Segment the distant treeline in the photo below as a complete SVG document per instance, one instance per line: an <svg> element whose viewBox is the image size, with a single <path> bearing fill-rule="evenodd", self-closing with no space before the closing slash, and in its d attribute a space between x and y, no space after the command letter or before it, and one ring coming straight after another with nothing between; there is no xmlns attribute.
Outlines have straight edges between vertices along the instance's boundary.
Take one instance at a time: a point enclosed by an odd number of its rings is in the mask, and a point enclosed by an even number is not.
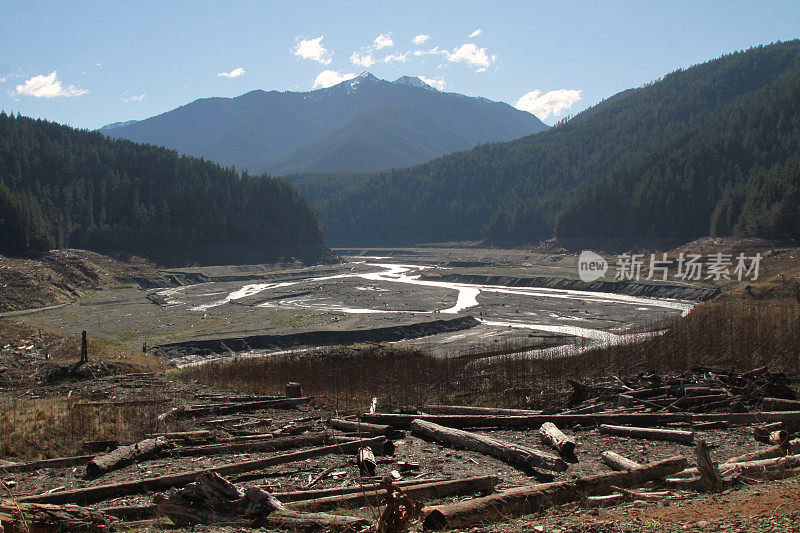
<svg viewBox="0 0 800 533"><path fill-rule="evenodd" d="M265 176L252 176L197 158L180 156L173 150L121 140L111 140L100 134L2 112L0 116L0 253L12 254L55 247L73 247L105 252L128 252L151 256L164 256L177 249L222 246L242 246L259 248L265 252L290 250L301 245L320 245L323 241L317 217L305 199L290 184Z"/></svg>
<svg viewBox="0 0 800 533"><path fill-rule="evenodd" d="M289 178L318 208L329 241L374 244L465 240L487 237L493 241L532 242L553 237L578 238L655 237L687 241L707 234L800 238L800 40L753 48L670 74L646 86L621 93L546 131L511 142L484 145L417 166L369 174L302 175Z"/></svg>

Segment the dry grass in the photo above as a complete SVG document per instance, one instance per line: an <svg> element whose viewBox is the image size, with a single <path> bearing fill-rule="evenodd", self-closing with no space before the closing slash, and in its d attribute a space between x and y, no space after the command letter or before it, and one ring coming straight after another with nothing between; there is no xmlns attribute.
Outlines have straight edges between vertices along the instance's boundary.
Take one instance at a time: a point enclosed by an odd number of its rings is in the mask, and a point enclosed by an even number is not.
<svg viewBox="0 0 800 533"><path fill-rule="evenodd" d="M156 431L159 423L157 417L164 407L156 405L87 405L85 401L61 396L35 400L21 399L0 399L0 426L3 430L0 434L0 458L11 460L31 460L64 456L80 455L83 442L97 440L116 440L120 442L134 442L142 439L145 434Z"/></svg>
<svg viewBox="0 0 800 533"><path fill-rule="evenodd" d="M48 355L49 361L58 364L65 364L74 363L80 359L80 338L39 326L0 318L0 349L7 346L11 349L24 345L33 345L34 349ZM162 360L152 355L128 348L123 345L109 342L99 339L90 338L88 342L89 361L101 360L107 363L123 363L134 367L140 370L163 370L169 367Z"/></svg>
<svg viewBox="0 0 800 533"><path fill-rule="evenodd" d="M213 363L185 369L177 374L185 379L214 386L268 394L280 393L288 381L302 382L305 393L315 396L321 404L340 411L365 409L375 396L383 407L414 406L429 402L518 407L551 407L564 402L568 379L585 380L605 378L611 375L626 376L648 371L660 373L679 373L697 366L714 366L744 370L764 365L793 374L800 370L800 305L785 302L705 303L677 322L665 334L629 344L594 349L572 356L553 354L538 359L522 358L513 354L482 360L469 353L449 358L435 358L421 351L385 346L370 345L352 348L338 348L263 358L252 358Z"/></svg>

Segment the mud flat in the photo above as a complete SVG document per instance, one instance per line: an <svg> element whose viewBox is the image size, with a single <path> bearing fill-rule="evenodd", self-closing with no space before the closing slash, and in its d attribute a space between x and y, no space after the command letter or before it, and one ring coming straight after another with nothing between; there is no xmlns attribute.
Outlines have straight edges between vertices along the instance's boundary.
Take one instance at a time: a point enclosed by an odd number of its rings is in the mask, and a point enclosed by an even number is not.
<svg viewBox="0 0 800 533"><path fill-rule="evenodd" d="M587 285L577 280L577 256L516 250L421 248L416 249L340 250L342 263L311 266L237 265L161 270L161 278L170 280L169 286L152 288L152 283L90 291L69 306L26 314L23 320L75 334L87 329L89 336L135 348L148 347L176 362L184 356L210 358L243 354L263 354L293 348L368 341L400 342L426 348L441 356L478 351L532 351L560 346L577 349L596 344L624 342L636 336L659 331L690 310L695 302L714 296L716 289L709 285L598 282ZM459 327L443 326L458 323Z"/></svg>

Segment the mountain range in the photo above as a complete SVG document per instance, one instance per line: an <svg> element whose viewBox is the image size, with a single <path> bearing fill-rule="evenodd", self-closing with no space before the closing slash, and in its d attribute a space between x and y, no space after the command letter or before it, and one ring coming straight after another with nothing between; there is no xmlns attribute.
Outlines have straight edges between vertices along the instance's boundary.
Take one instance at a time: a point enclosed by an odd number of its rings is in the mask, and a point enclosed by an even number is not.
<svg viewBox="0 0 800 533"><path fill-rule="evenodd" d="M256 172L268 172L274 175L308 172L363 172L400 167L423 162L444 154L470 148L484 143L509 140L546 130L547 126L533 115L501 102L439 91L416 77L404 76L392 82L379 79L367 72L331 87L307 92L285 92L256 90L234 98L205 98L145 120L113 123L99 130L107 136L168 147L188 155L200 156L227 165Z"/></svg>
<svg viewBox="0 0 800 533"><path fill-rule="evenodd" d="M736 235L800 239L800 41L794 40L741 51L668 74L649 84L619 93L549 130L508 142L486 144L411 167L371 173L309 174L288 177L317 208L328 242L345 245L390 245L487 239L497 243L529 243L551 238L574 239L686 242L704 235Z"/></svg>

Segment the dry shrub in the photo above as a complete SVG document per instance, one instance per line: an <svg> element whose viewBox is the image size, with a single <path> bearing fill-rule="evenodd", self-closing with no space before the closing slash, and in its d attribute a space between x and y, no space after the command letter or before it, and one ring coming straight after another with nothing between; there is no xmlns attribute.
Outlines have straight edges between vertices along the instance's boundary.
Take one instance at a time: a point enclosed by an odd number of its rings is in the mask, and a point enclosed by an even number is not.
<svg viewBox="0 0 800 533"><path fill-rule="evenodd" d="M641 372L680 373L697 366L713 366L744 370L764 365L773 369L796 374L800 368L800 306L785 302L710 303L700 304L687 316L676 322L664 334L625 344L590 349L575 356L556 351L535 359L512 354L482 359L471 350L449 358L435 358L422 351L383 345L337 348L266 357L228 360L184 369L178 373L185 379L213 386L266 394L280 394L288 381L302 382L305 393L316 397L318 402L337 411L361 410L369 406L373 397L378 398L382 407L414 406L429 402L540 408L561 406L568 391L566 379L585 380L606 378L611 375L628 376Z"/></svg>
<svg viewBox="0 0 800 533"><path fill-rule="evenodd" d="M83 442L98 440L114 440L125 443L141 440L145 434L157 431L159 426L158 415L164 409L156 405L87 405L85 401L63 397L53 397L42 399L0 399L0 457L12 460L30 460L80 454Z"/></svg>

